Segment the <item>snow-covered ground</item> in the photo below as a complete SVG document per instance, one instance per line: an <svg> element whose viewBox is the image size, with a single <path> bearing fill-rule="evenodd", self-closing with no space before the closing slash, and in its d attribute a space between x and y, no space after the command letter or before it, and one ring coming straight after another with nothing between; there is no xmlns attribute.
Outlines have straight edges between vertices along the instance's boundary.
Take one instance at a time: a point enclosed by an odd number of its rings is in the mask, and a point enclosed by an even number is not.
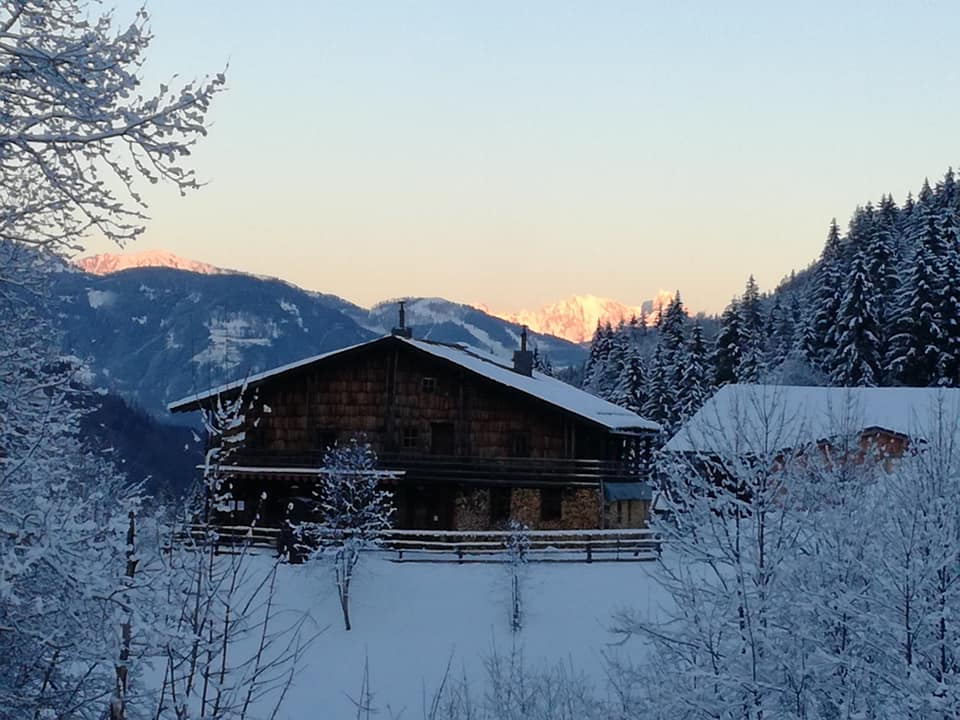
<svg viewBox="0 0 960 720"><path fill-rule="evenodd" d="M366 660L375 704L382 710L380 717L422 718L424 696L430 697L451 661L452 673L459 677L464 673L482 683L483 660L495 646L501 654L509 651L514 638L509 629L507 567L497 564L396 564L375 556L365 556L354 582L352 606L353 631L344 632L337 596L331 578L320 565L281 566L279 603L291 610L310 613L313 628L327 627L311 647L278 718L324 717L335 720L357 717L352 699L359 696ZM599 682L604 681L603 655L615 640L608 630L613 610L627 606L654 613L666 599L653 577L654 563L584 563L531 564L526 567L525 593L526 611L525 626L518 636L527 664L567 662ZM266 567L268 558L253 558ZM631 652L630 645L617 652Z"/></svg>

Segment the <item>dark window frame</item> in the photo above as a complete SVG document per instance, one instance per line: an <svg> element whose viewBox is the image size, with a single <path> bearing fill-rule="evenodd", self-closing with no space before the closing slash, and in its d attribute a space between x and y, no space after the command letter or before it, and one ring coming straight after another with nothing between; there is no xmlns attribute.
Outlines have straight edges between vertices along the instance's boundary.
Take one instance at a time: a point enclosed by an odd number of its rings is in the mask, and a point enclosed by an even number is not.
<svg viewBox="0 0 960 720"><path fill-rule="evenodd" d="M517 432L511 433L509 440L509 457L525 458L531 456L531 440L529 432Z"/></svg>
<svg viewBox="0 0 960 720"><path fill-rule="evenodd" d="M492 527L496 527L504 525L510 518L512 507L512 488L508 487L491 487L489 493L489 519Z"/></svg>
<svg viewBox="0 0 960 720"><path fill-rule="evenodd" d="M339 432L337 428L331 427L321 427L316 430L315 435L318 449L325 452L338 444L339 438Z"/></svg>
<svg viewBox="0 0 960 720"><path fill-rule="evenodd" d="M434 394L437 390L437 378L433 376L424 376L421 380L421 392L425 394Z"/></svg>
<svg viewBox="0 0 960 720"><path fill-rule="evenodd" d="M540 521L555 521L563 519L563 492L562 488L540 488Z"/></svg>
<svg viewBox="0 0 960 720"><path fill-rule="evenodd" d="M420 436L419 429L415 426L404 426L401 431L401 448L408 450L420 448Z"/></svg>

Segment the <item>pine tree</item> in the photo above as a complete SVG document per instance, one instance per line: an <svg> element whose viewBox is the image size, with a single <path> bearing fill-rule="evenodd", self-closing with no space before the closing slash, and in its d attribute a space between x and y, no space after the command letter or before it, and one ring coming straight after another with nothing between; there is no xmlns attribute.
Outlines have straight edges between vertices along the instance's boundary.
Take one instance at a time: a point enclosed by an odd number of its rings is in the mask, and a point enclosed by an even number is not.
<svg viewBox="0 0 960 720"><path fill-rule="evenodd" d="M808 351L813 354L809 358L816 367L829 376L837 345L836 322L841 300L841 289L846 276L843 248L838 226L835 219L831 223L825 245L813 280L810 305L813 311L813 319L811 324L812 346Z"/></svg>
<svg viewBox="0 0 960 720"><path fill-rule="evenodd" d="M666 379L675 391L681 383L683 369L687 362L686 327L687 316L679 292L679 290L662 315L659 331L660 335L659 341L663 351L662 359Z"/></svg>
<svg viewBox="0 0 960 720"><path fill-rule="evenodd" d="M693 326L687 348L686 361L682 370L679 394L680 410L680 419L686 419L693 415L703 404L712 391L711 375L706 345L701 324L697 320Z"/></svg>
<svg viewBox="0 0 960 720"><path fill-rule="evenodd" d="M585 390L595 394L600 394L603 376L608 362L612 343L613 331L609 323L603 324L599 320L591 344L589 355L584 368L584 375L583 386Z"/></svg>
<svg viewBox="0 0 960 720"><path fill-rule="evenodd" d="M646 380L639 350L634 343L630 343L625 355L617 385L616 391L612 401L616 404L638 414L642 413L646 397L645 391Z"/></svg>
<svg viewBox="0 0 960 720"><path fill-rule="evenodd" d="M712 359L712 363L714 370L714 385L721 386L725 384L738 382L737 370L740 364L741 350L741 340L739 306L739 302L735 297L724 311L721 317L721 327L716 339Z"/></svg>
<svg viewBox="0 0 960 720"><path fill-rule="evenodd" d="M780 292L776 292L766 322L765 338L766 342L764 364L768 369L775 369L781 365L792 348L794 343L794 324L789 308L784 306Z"/></svg>
<svg viewBox="0 0 960 720"><path fill-rule="evenodd" d="M643 416L660 424L665 435L669 436L673 430L674 422L674 410L677 406L674 390L671 386L667 376L668 370L664 361L664 355L662 346L658 344L654 353L646 380L646 397L642 409Z"/></svg>
<svg viewBox="0 0 960 720"><path fill-rule="evenodd" d="M764 370L764 321L759 290L752 274L748 280L739 307L740 355L736 371L738 382L758 382Z"/></svg>
<svg viewBox="0 0 960 720"><path fill-rule="evenodd" d="M876 308L878 327L878 341L881 347L886 346L894 313L899 283L896 234L898 223L898 210L891 196L883 196L874 224L869 241L869 253L867 259L867 268L877 297Z"/></svg>
<svg viewBox="0 0 960 720"><path fill-rule="evenodd" d="M907 281L901 294L896 332L891 339L888 363L892 380L899 384L910 386L926 386L938 384L945 341L939 309L944 289L942 281L944 254L937 214L928 198L920 211L924 219L924 231L915 249Z"/></svg>
<svg viewBox="0 0 960 720"><path fill-rule="evenodd" d="M854 256L837 318L838 328L838 346L833 365L832 383L841 386L875 386L881 377L880 345L878 339L877 294L870 277L868 256L871 248L865 244L861 244Z"/></svg>
<svg viewBox="0 0 960 720"><path fill-rule="evenodd" d="M534 348L533 366L535 370L547 376L554 377L554 372L551 360L548 354L539 352L539 348Z"/></svg>
<svg viewBox="0 0 960 720"><path fill-rule="evenodd" d="M608 323L609 335L607 342L608 348L603 366L599 376L597 394L608 401L615 402L621 375L628 356L634 343L628 327L622 321L614 331Z"/></svg>
<svg viewBox="0 0 960 720"><path fill-rule="evenodd" d="M941 354L939 363L937 384L952 387L960 386L960 223L955 205L951 204L941 210L939 221L940 245L945 257L941 266L942 274L942 290L940 295L939 318L942 335Z"/></svg>

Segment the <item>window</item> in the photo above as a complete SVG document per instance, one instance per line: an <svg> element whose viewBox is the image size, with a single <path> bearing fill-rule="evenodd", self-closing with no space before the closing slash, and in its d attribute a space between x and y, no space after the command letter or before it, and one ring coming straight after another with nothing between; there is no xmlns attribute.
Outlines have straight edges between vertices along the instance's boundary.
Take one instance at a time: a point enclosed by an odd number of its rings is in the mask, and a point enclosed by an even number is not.
<svg viewBox="0 0 960 720"><path fill-rule="evenodd" d="M490 488L490 522L492 526L498 527L506 523L510 516L511 504L511 488Z"/></svg>
<svg viewBox="0 0 960 720"><path fill-rule="evenodd" d="M529 457L530 453L530 447L529 436L527 433L519 432L511 435L509 448L511 457Z"/></svg>
<svg viewBox="0 0 960 720"><path fill-rule="evenodd" d="M455 432L453 423L445 422L435 422L431 424L431 453L438 455L455 455Z"/></svg>
<svg viewBox="0 0 960 720"><path fill-rule="evenodd" d="M562 490L558 488L544 488L540 490L540 519L544 521L562 520Z"/></svg>
<svg viewBox="0 0 960 720"><path fill-rule="evenodd" d="M435 377L423 377L421 381L421 389L423 393L434 393L436 390L437 382Z"/></svg>
<svg viewBox="0 0 960 720"><path fill-rule="evenodd" d="M401 444L404 449L416 449L419 445L419 434L416 427L405 427L402 431L402 437Z"/></svg>
<svg viewBox="0 0 960 720"><path fill-rule="evenodd" d="M339 434L335 428L321 428L317 430L317 446L320 450L325 451L335 446L338 442Z"/></svg>

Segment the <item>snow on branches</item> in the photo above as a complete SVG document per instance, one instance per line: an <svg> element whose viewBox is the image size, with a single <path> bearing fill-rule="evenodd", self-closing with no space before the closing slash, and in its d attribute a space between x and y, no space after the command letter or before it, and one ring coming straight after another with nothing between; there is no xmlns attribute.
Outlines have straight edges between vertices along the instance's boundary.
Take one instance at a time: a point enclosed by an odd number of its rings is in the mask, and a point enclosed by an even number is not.
<svg viewBox="0 0 960 720"><path fill-rule="evenodd" d="M701 453L678 456L665 469L664 513L653 520L667 547L659 576L674 603L658 617L627 611L616 617L618 631L645 639L651 648L650 662L620 673L619 683L636 685L651 718L735 717L753 720L767 718L956 717L960 711L960 513L960 465L958 409L945 395L929 417L917 418L910 452L899 458L863 449L862 424L854 406L835 408L829 440L797 446L782 394L774 388L735 411L735 433L719 417L714 429L705 431Z"/></svg>
<svg viewBox="0 0 960 720"><path fill-rule="evenodd" d="M390 527L394 510L391 493L382 489L379 482L384 474L376 469L377 457L369 444L352 438L348 444L331 448L325 455L320 485L316 493L318 501L318 520L299 524L295 533L306 543L314 548L313 556L330 560L340 600L346 631L351 629L349 609L350 584L362 550L375 544L380 532Z"/></svg>
<svg viewBox="0 0 960 720"><path fill-rule="evenodd" d="M77 249L76 240L93 229L120 244L136 238L144 228L143 200L135 188L135 179L172 181L182 193L199 185L194 173L180 165L198 138L206 134L206 116L213 98L225 85L223 74L175 88L161 85L156 93L143 93L138 75L151 39L146 10L140 9L127 27L115 28L113 13L91 14L91 5L79 0L1 0L0 11L0 238L56 249ZM115 190L122 187L134 207L129 207Z"/></svg>

